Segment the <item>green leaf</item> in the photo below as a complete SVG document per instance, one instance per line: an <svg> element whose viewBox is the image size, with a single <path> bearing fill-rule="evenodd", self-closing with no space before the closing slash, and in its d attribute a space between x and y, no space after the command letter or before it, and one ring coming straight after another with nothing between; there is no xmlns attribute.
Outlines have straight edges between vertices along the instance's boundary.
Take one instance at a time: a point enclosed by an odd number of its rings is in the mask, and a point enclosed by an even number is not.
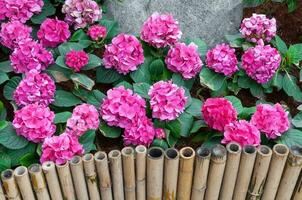
<svg viewBox="0 0 302 200"><path fill-rule="evenodd" d="M282 86L283 84L283 89L286 93L289 96L293 97L296 101L301 102L302 100L302 93L296 82L297 82L296 78L293 76L287 73L284 76Z"/></svg>
<svg viewBox="0 0 302 200"><path fill-rule="evenodd" d="M7 72L12 72L13 70L11 66L11 62L9 60L7 61L0 62L0 72L9 73Z"/></svg>
<svg viewBox="0 0 302 200"><path fill-rule="evenodd" d="M236 110L238 115L241 114L242 110L243 112L243 107L241 102L240 99L236 98L238 97L232 96L225 96L225 98L229 100L232 104L233 106Z"/></svg>
<svg viewBox="0 0 302 200"><path fill-rule="evenodd" d="M72 69L68 67L65 63L65 58L62 56L58 56L55 62L56 64L57 65L63 68L71 70Z"/></svg>
<svg viewBox="0 0 302 200"><path fill-rule="evenodd" d="M200 118L201 118L201 113L202 101L198 99L194 98L192 98L192 102L190 106L188 107L187 108L185 111L186 112L189 114L190 114L195 117Z"/></svg>
<svg viewBox="0 0 302 200"><path fill-rule="evenodd" d="M154 139L152 144L150 145L154 147L155 145L155 147L159 147L165 150L165 149L169 148L169 147L168 143L164 140L160 139Z"/></svg>
<svg viewBox="0 0 302 200"><path fill-rule="evenodd" d="M285 55L288 49L287 50L287 46L285 42L277 35L275 37L275 43L276 47L281 54L284 55Z"/></svg>
<svg viewBox="0 0 302 200"><path fill-rule="evenodd" d="M302 105L300 105L296 108L300 111L302 111Z"/></svg>
<svg viewBox="0 0 302 200"><path fill-rule="evenodd" d="M89 40L89 38L86 33L85 33L83 29L78 29L78 30L74 32L70 39L71 42L75 42L83 40Z"/></svg>
<svg viewBox="0 0 302 200"><path fill-rule="evenodd" d="M0 103L0 120L5 120L7 115L7 112L5 107L4 106L3 102L1 100Z"/></svg>
<svg viewBox="0 0 302 200"><path fill-rule="evenodd" d="M190 135L190 131L193 124L193 116L185 112L184 112L176 119L167 123L167 127L171 132L171 133L174 137L179 138L180 136L184 137L188 137Z"/></svg>
<svg viewBox="0 0 302 200"><path fill-rule="evenodd" d="M8 126L8 122L3 120L1 120L0 123L0 131L4 129L4 128Z"/></svg>
<svg viewBox="0 0 302 200"><path fill-rule="evenodd" d="M129 83L126 81L121 81L123 82L119 82L119 83L115 85L115 87L124 86L124 88L133 90L133 86Z"/></svg>
<svg viewBox="0 0 302 200"><path fill-rule="evenodd" d="M286 55L289 62L290 63L297 65L299 65L299 63L302 59L302 44L295 44L290 46L287 52L287 55Z"/></svg>
<svg viewBox="0 0 302 200"><path fill-rule="evenodd" d="M108 126L105 122L101 122L99 128L100 132L106 137L111 138L117 138L121 136L122 130L121 128L116 127L112 126Z"/></svg>
<svg viewBox="0 0 302 200"><path fill-rule="evenodd" d="M189 90L191 89L195 81L195 78L192 78L188 80L184 80L182 76L179 74L174 73L172 76L172 80L174 84L175 83L176 85L184 87L188 89Z"/></svg>
<svg viewBox="0 0 302 200"><path fill-rule="evenodd" d="M239 116L241 119L245 119L250 118L251 115L256 111L256 107L244 107L242 111Z"/></svg>
<svg viewBox="0 0 302 200"><path fill-rule="evenodd" d="M82 50L84 48L83 45L79 44L81 43L69 42L68 42L61 44L58 48L59 52L61 56L65 57L66 53L70 52L72 50Z"/></svg>
<svg viewBox="0 0 302 200"><path fill-rule="evenodd" d="M49 0L43 0L44 2L44 6L42 8L42 12L37 15L35 15L32 17L31 18L32 23L36 24L40 24L49 16L54 15L56 10L55 8Z"/></svg>
<svg viewBox="0 0 302 200"><path fill-rule="evenodd" d="M133 84L133 86L134 92L138 94L142 97L146 99L150 99L149 95L148 94L149 90L151 86L147 83L137 83Z"/></svg>
<svg viewBox="0 0 302 200"><path fill-rule="evenodd" d="M102 18L102 21L101 19L100 24L106 27L107 32L106 39L110 39L114 37L114 36L118 34L118 23L116 21L108 19Z"/></svg>
<svg viewBox="0 0 302 200"><path fill-rule="evenodd" d="M94 143L95 139L95 130L90 130L88 131L82 135L79 139L80 144L82 144L86 154L87 153L88 153L93 150L96 150L96 147Z"/></svg>
<svg viewBox="0 0 302 200"><path fill-rule="evenodd" d="M207 126L203 120L197 120L196 122L195 120L190 131L190 133L194 133L198 132L200 128L202 128L207 127Z"/></svg>
<svg viewBox="0 0 302 200"><path fill-rule="evenodd" d="M206 86L212 90L216 91L220 89L223 85L223 84L226 79L226 77L218 73L216 73L207 68L204 67L200 73L199 78L200 76L200 82L201 84Z"/></svg>
<svg viewBox="0 0 302 200"><path fill-rule="evenodd" d="M101 101L107 96L98 90L87 91L87 90L81 88L77 88L79 89L73 91L73 94L80 98L82 100L88 103L93 105L97 108L99 108Z"/></svg>
<svg viewBox="0 0 302 200"><path fill-rule="evenodd" d="M54 123L57 124L62 123L66 123L69 118L71 117L72 113L68 111L66 111L64 112L56 113L55 116Z"/></svg>
<svg viewBox="0 0 302 200"><path fill-rule="evenodd" d="M14 150L9 149L5 152L10 156L12 163L12 167L14 167L20 165L20 159L25 155L29 153L35 153L37 145L33 143L29 142L28 145L27 144L24 148L18 149L12 149Z"/></svg>
<svg viewBox="0 0 302 200"><path fill-rule="evenodd" d="M213 136L209 139L205 141L202 145L202 147L207 148L211 148L216 145L221 143L222 137L223 136L219 136L215 135Z"/></svg>
<svg viewBox="0 0 302 200"><path fill-rule="evenodd" d="M251 85L250 86L250 91L253 96L259 98L263 98L265 96L264 93L263 89L260 84L259 84L255 82Z"/></svg>
<svg viewBox="0 0 302 200"><path fill-rule="evenodd" d="M20 149L24 147L28 144L28 142L24 137L17 135L15 130L10 122L8 122L8 124L5 128L0 131L0 144L1 144L7 148L10 149Z"/></svg>
<svg viewBox="0 0 302 200"><path fill-rule="evenodd" d="M297 4L298 0L286 0L286 1L288 8L288 12L292 12L296 10L297 8Z"/></svg>
<svg viewBox="0 0 302 200"><path fill-rule="evenodd" d="M39 163L39 158L37 154L33 152L32 153L28 153L21 157L20 159L20 163L21 165L26 167L30 166L30 165L35 163Z"/></svg>
<svg viewBox="0 0 302 200"><path fill-rule="evenodd" d="M105 67L101 66L102 67L98 67L96 73L96 82L99 83L107 83L105 84L113 83L123 77L122 76L122 75L117 72L116 70L112 69L106 69Z"/></svg>
<svg viewBox="0 0 302 200"><path fill-rule="evenodd" d="M77 84L87 89L88 90L92 90L92 89L95 84L93 80L86 75L85 74L75 73L70 76L71 80L75 83L73 84Z"/></svg>
<svg viewBox="0 0 302 200"><path fill-rule="evenodd" d="M102 62L102 59L99 57L93 54L89 54L89 61L87 65L81 69L84 70L90 70L95 68L99 66L101 66Z"/></svg>
<svg viewBox="0 0 302 200"><path fill-rule="evenodd" d="M151 83L151 79L149 70L149 66L150 62L149 58L145 58L145 62L140 66L139 67L136 71L130 73L130 76L134 82L138 83L141 82L145 82L150 84Z"/></svg>
<svg viewBox="0 0 302 200"><path fill-rule="evenodd" d="M55 102L51 103L54 105L60 107L69 107L77 105L81 103L82 103L82 101L71 93L63 90L57 90L55 96Z"/></svg>
<svg viewBox="0 0 302 200"><path fill-rule="evenodd" d="M153 60L150 64L149 67L149 71L152 77L155 77L154 81L155 80L157 80L156 78L158 78L163 72L165 66L163 61L160 59L155 59L157 60Z"/></svg>
<svg viewBox="0 0 302 200"><path fill-rule="evenodd" d="M237 48L242 47L242 45L245 41L245 40L242 35L242 34L239 33L235 35L225 35L226 40L228 41L231 47L233 47Z"/></svg>
<svg viewBox="0 0 302 200"><path fill-rule="evenodd" d="M1 84L7 81L8 79L9 81L9 78L7 74L3 72L0 72L0 84Z"/></svg>
<svg viewBox="0 0 302 200"><path fill-rule="evenodd" d="M292 120L291 123L297 128L302 128L302 112L300 112L296 115L295 116Z"/></svg>
<svg viewBox="0 0 302 200"><path fill-rule="evenodd" d="M4 97L8 100L13 100L13 94L19 84L21 80L21 77L15 76L16 77L12 77L6 84L3 89L3 93Z"/></svg>
<svg viewBox="0 0 302 200"><path fill-rule="evenodd" d="M300 130L296 129L289 129L287 132L283 133L281 137L278 138L276 142L279 143L287 145L289 147L293 146L294 145L302 145L302 132Z"/></svg>
<svg viewBox="0 0 302 200"><path fill-rule="evenodd" d="M169 147L174 147L177 142L177 138L172 135L168 129L165 129L167 144L168 142Z"/></svg>
<svg viewBox="0 0 302 200"><path fill-rule="evenodd" d="M283 86L282 87L283 83L283 75L277 72L272 79L272 85L275 87L279 90L281 90Z"/></svg>
<svg viewBox="0 0 302 200"><path fill-rule="evenodd" d="M201 56L205 56L207 51L207 47L208 48L206 43L202 40L198 38L193 39L189 39L189 38L185 40L186 44L190 44L192 42L198 46L198 51L200 55Z"/></svg>
<svg viewBox="0 0 302 200"><path fill-rule="evenodd" d="M6 170L6 169L10 169L11 167L11 158L6 153L2 152L0 152L0 161L1 159L0 166L0 172Z"/></svg>

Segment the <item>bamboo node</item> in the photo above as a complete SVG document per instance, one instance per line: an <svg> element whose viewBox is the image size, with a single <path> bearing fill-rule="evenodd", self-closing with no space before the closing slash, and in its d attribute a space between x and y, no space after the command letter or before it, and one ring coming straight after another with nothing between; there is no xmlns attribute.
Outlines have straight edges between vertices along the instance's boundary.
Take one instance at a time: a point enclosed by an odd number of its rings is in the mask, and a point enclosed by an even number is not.
<svg viewBox="0 0 302 200"><path fill-rule="evenodd" d="M259 197L262 195L262 192L258 193L254 193L249 190L248 193L250 196Z"/></svg>
<svg viewBox="0 0 302 200"><path fill-rule="evenodd" d="M97 175L95 174L91 175L86 175L86 179L92 182L93 183L95 183L97 178Z"/></svg>
<svg viewBox="0 0 302 200"><path fill-rule="evenodd" d="M205 186L204 186L200 188L192 187L193 190L200 192L205 191L207 187Z"/></svg>
<svg viewBox="0 0 302 200"><path fill-rule="evenodd" d="M124 187L125 192L128 192L135 191L136 187L134 186L130 187Z"/></svg>

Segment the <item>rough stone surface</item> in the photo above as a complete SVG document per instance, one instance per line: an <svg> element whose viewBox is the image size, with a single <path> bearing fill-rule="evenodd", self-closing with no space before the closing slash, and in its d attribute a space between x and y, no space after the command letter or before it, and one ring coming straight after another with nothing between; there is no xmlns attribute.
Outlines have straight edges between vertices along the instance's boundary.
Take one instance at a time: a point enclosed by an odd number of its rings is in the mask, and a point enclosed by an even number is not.
<svg viewBox="0 0 302 200"><path fill-rule="evenodd" d="M141 27L143 23L153 12L166 13L171 13L179 22L183 35L182 39L186 37L195 38L199 37L204 40L210 46L223 41L225 34L232 34L237 32L242 18L242 0L121 0L107 0L106 3L108 10L108 14L110 15L119 22L120 29L124 32L139 35Z"/></svg>

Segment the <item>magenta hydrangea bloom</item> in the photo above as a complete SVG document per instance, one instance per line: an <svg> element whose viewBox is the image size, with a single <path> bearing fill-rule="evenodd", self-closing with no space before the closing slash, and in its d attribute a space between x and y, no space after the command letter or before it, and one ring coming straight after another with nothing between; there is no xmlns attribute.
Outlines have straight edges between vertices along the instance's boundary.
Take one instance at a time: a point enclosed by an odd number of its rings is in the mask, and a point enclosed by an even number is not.
<svg viewBox="0 0 302 200"><path fill-rule="evenodd" d="M21 81L16 89L13 94L13 98L17 105L20 106L26 106L26 105L35 103L40 104L46 106L53 102L56 88L55 84L51 77L44 73L40 73L36 70L32 70L28 73L27 73L25 78Z"/></svg>
<svg viewBox="0 0 302 200"><path fill-rule="evenodd" d="M269 45L266 45L260 44L256 46L245 51L245 52L242 57L242 68L246 71L247 75L256 81L260 84L263 84L267 82L272 78L279 67L281 62L281 57L277 50Z"/></svg>
<svg viewBox="0 0 302 200"><path fill-rule="evenodd" d="M241 26L240 31L244 37L248 40L252 42L256 42L261 39L268 42L274 37L275 37L277 29L276 26L276 22L275 18L269 19L263 14L257 14L253 13L252 17L243 19Z"/></svg>
<svg viewBox="0 0 302 200"><path fill-rule="evenodd" d="M82 145L79 143L78 138L71 135L66 132L58 136L55 136L46 138L42 146L42 154L40 160L41 164L42 163L46 161L52 161L56 163L57 164L63 164L68 161L72 159L75 155L80 155L84 154L84 150Z"/></svg>
<svg viewBox="0 0 302 200"><path fill-rule="evenodd" d="M44 20L40 27L39 31L37 32L37 36L39 39L42 45L46 47L55 47L62 43L67 41L67 40L70 36L69 25L65 22L57 19L53 19L47 18L48 19Z"/></svg>
<svg viewBox="0 0 302 200"><path fill-rule="evenodd" d="M180 73L184 79L190 79L197 75L196 74L200 72L203 63L202 62L199 56L198 50L198 46L193 43L187 45L183 43L177 43L176 45L169 50L166 58L165 59L165 63L167 64L167 68L173 72L178 73Z"/></svg>
<svg viewBox="0 0 302 200"><path fill-rule="evenodd" d="M251 119L251 123L256 126L259 130L265 134L267 138L271 139L275 139L280 136L289 129L290 124L288 118L288 114L282 107L278 102L277 104L273 105L274 106L267 104L261 104L257 105L256 110Z"/></svg>
<svg viewBox="0 0 302 200"><path fill-rule="evenodd" d="M91 38L96 41L106 37L107 31L106 27L104 26L98 25L94 25L90 27L89 28L87 33L90 37Z"/></svg>
<svg viewBox="0 0 302 200"><path fill-rule="evenodd" d="M160 48L165 47L169 45L174 45L181 37L182 33L179 28L178 23L173 17L172 15L168 14L164 14L160 15L159 13L155 12L145 21L141 30L141 39L146 42L155 47Z"/></svg>
<svg viewBox="0 0 302 200"><path fill-rule="evenodd" d="M155 137L158 139L162 139L166 138L166 134L164 130L165 129L160 128L156 128L155 131Z"/></svg>
<svg viewBox="0 0 302 200"><path fill-rule="evenodd" d="M53 122L55 117L54 112L52 112L49 108L42 105L34 104L30 104L16 111L15 110L14 118L12 123L15 129L17 134L22 136L26 138L26 139L35 143L38 143L43 142L44 138L52 136L55 133L56 127Z"/></svg>
<svg viewBox="0 0 302 200"><path fill-rule="evenodd" d="M224 144L227 144L231 142L236 142L242 146L248 145L259 146L261 141L260 134L259 130L253 125L249 122L245 120L241 120L233 122L232 122L225 126L224 133L224 137L222 141L220 141Z"/></svg>
<svg viewBox="0 0 302 200"><path fill-rule="evenodd" d="M138 119L146 116L145 107L146 109L146 103L144 99L129 89L125 89L123 86L119 86L119 87L111 89L107 91L107 97L103 101L100 108L100 112L103 119L111 126L117 126L123 128L127 128L132 126Z"/></svg>
<svg viewBox="0 0 302 200"><path fill-rule="evenodd" d="M132 71L135 71L138 67L138 65L142 64L144 61L144 57L143 50L142 46L137 38L131 35L127 35L127 34L122 33L112 39L112 43L110 45L106 45L106 49L105 50L103 59L105 68L112 68L116 69L119 73L124 74L126 74Z"/></svg>
<svg viewBox="0 0 302 200"><path fill-rule="evenodd" d="M93 129L97 129L99 125L99 115L97 109L92 105L86 104L82 104L77 106L73 109L72 117L67 120L67 126L70 131L78 137L82 135L87 131Z"/></svg>
<svg viewBox="0 0 302 200"><path fill-rule="evenodd" d="M84 28L88 25L93 23L101 19L102 15L101 16L102 12L101 9L95 1L91 0L65 0L65 2L62 8L62 12L65 13L65 21L71 25L75 25L74 26L75 29Z"/></svg>
<svg viewBox="0 0 302 200"><path fill-rule="evenodd" d="M187 102L187 98L185 95L185 91L182 87L178 87L175 83L174 85L171 81L160 81L152 85L148 93L150 97L150 103L152 111L152 115L154 119L155 118L162 120L168 120L168 121L176 119L184 110Z"/></svg>
<svg viewBox="0 0 302 200"><path fill-rule="evenodd" d="M26 39L28 40L23 40L19 42L18 47L14 49L13 53L10 56L11 63L13 68L16 73L26 73L33 69L40 71L45 69L51 64L54 62L52 53L48 51L40 44L30 39Z"/></svg>
<svg viewBox="0 0 302 200"><path fill-rule="evenodd" d="M219 131L223 131L225 126L228 124L237 120L237 112L230 101L225 98L208 98L204 103L201 110L205 123L210 127L214 129Z"/></svg>
<svg viewBox="0 0 302 200"><path fill-rule="evenodd" d="M6 23L2 23L1 25L0 40L1 44L11 49L13 49L17 47L19 42L23 40L27 39L31 37L30 35L32 31L32 28L26 25L25 25L19 21L13 21Z"/></svg>
<svg viewBox="0 0 302 200"><path fill-rule="evenodd" d="M88 64L89 60L89 57L87 53L82 50L76 51L77 50L72 50L66 54L65 58L65 62L68 67L72 68L75 72L79 72L84 66Z"/></svg>
<svg viewBox="0 0 302 200"><path fill-rule="evenodd" d="M6 3L5 0L0 0L0 20L4 20L6 16L7 11L8 12L6 7Z"/></svg>
<svg viewBox="0 0 302 200"><path fill-rule="evenodd" d="M239 70L237 66L238 62L235 53L235 49L231 48L229 45L225 44L218 44L212 49L207 52L206 57L206 63L208 67L218 73L222 73L226 76L230 76L234 74L235 72Z"/></svg>

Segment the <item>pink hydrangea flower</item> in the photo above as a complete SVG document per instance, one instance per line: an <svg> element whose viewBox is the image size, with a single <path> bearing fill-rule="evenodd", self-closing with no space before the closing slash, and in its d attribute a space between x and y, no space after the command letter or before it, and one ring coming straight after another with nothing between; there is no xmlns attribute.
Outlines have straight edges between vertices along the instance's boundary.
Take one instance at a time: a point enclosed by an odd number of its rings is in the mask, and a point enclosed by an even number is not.
<svg viewBox="0 0 302 200"><path fill-rule="evenodd" d="M18 47L14 49L13 53L10 56L11 63L13 68L16 73L26 73L33 69L40 71L45 69L51 64L54 62L52 54L48 51L40 44L32 40L28 39L27 40L23 40L19 42Z"/></svg>
<svg viewBox="0 0 302 200"><path fill-rule="evenodd" d="M90 27L89 28L87 33L90 37L91 38L96 41L106 37L107 31L106 27L104 26L98 25L94 25Z"/></svg>
<svg viewBox="0 0 302 200"><path fill-rule="evenodd" d="M40 27L39 31L37 32L37 36L39 39L42 45L46 47L55 47L62 43L67 41L67 40L70 36L69 25L65 22L57 19L53 19L47 18L48 19L44 20Z"/></svg>
<svg viewBox="0 0 302 200"><path fill-rule="evenodd" d="M178 23L173 17L173 16L169 14L165 14L161 15L159 13L155 12L145 21L141 30L141 39L146 42L155 47L160 48L165 47L169 45L174 45L181 37L182 33L179 28Z"/></svg>
<svg viewBox="0 0 302 200"><path fill-rule="evenodd" d="M165 129L160 128L156 128L155 131L155 137L158 139L162 139L166 138L166 134L164 130Z"/></svg>
<svg viewBox="0 0 302 200"><path fill-rule="evenodd" d="M274 37L275 37L277 28L276 27L276 22L275 18L269 19L263 14L257 14L253 13L252 17L243 19L241 26L240 31L244 37L248 40L252 42L256 42L261 39L268 42Z"/></svg>
<svg viewBox="0 0 302 200"><path fill-rule="evenodd" d="M56 88L55 84L51 77L44 73L40 73L36 70L32 70L28 73L27 73L25 78L20 82L18 86L14 92L13 97L17 105L22 106L30 104L37 103L46 106L54 101L54 97Z"/></svg>
<svg viewBox="0 0 302 200"><path fill-rule="evenodd" d="M99 115L97 109L92 105L86 104L82 104L77 106L76 106L73 111L71 118L70 117L67 121L67 125L66 126L70 129L73 134L78 137L82 135L87 131L91 129L97 129L99 125Z"/></svg>
<svg viewBox="0 0 302 200"><path fill-rule="evenodd" d="M63 164L67 161L71 160L75 155L80 155L84 154L84 150L82 145L79 143L78 138L71 135L66 132L58 136L55 136L46 138L42 146L42 154L40 160L41 164L42 163L46 161L52 161L56 163L57 164Z"/></svg>
<svg viewBox="0 0 302 200"><path fill-rule="evenodd" d="M4 20L6 16L7 11L8 12L6 7L6 3L5 0L0 0L0 20Z"/></svg>
<svg viewBox="0 0 302 200"><path fill-rule="evenodd" d="M201 110L203 115L204 120L208 126L214 129L219 131L223 131L225 126L228 124L237 120L237 112L230 101L225 98L208 98L204 103Z"/></svg>
<svg viewBox="0 0 302 200"><path fill-rule="evenodd" d="M280 136L286 131L288 130L290 125L287 112L285 111L279 103L278 103L273 106L272 106L268 104L261 104L257 105L256 111L253 115L251 119L251 123L256 126L259 130L265 134L267 138L271 139L275 139Z"/></svg>
<svg viewBox="0 0 302 200"><path fill-rule="evenodd" d="M20 41L32 37L30 36L32 29L32 28L18 21L12 21L10 22L1 24L0 41L2 44L3 45L11 49L16 48L18 44Z"/></svg>
<svg viewBox="0 0 302 200"><path fill-rule="evenodd" d="M264 45L260 43L260 44L256 46L245 51L245 52L242 57L242 68L246 71L247 75L256 81L261 84L263 84L269 81L274 75L276 71L279 67L281 62L281 57L277 50L269 45Z"/></svg>
<svg viewBox="0 0 302 200"><path fill-rule="evenodd" d="M222 141L220 141L224 144L227 144L231 142L235 142L239 143L242 147L246 145L260 146L260 140L261 142L260 134L259 130L253 125L247 121L245 120L241 120L233 122L232 122L225 126L224 133L224 137Z"/></svg>
<svg viewBox="0 0 302 200"><path fill-rule="evenodd" d="M78 51L74 50L72 50L66 54L65 58L65 62L68 67L72 68L75 72L79 72L84 66L88 64L89 60L89 57L87 53L82 50Z"/></svg>
<svg viewBox="0 0 302 200"><path fill-rule="evenodd" d="M190 79L194 77L201 70L202 66L202 62L199 56L198 50L198 46L197 46L193 43L189 44L188 46L183 43L177 43L176 45L169 50L166 58L165 59L165 63L167 64L167 68L173 72L181 74L183 78L188 79Z"/></svg>
<svg viewBox="0 0 302 200"><path fill-rule="evenodd" d="M122 33L112 39L112 43L110 45L106 45L106 49L105 50L103 59L105 68L112 68L116 69L119 73L124 74L126 74L132 71L135 71L138 67L138 65L142 64L144 61L144 57L143 50L142 46L136 37Z"/></svg>
<svg viewBox="0 0 302 200"><path fill-rule="evenodd" d="M160 81L151 86L151 87L148 93L150 97L150 103L152 111L152 115L154 119L155 118L162 120L168 120L168 121L176 119L184 110L187 102L187 98L185 95L185 90L170 81Z"/></svg>
<svg viewBox="0 0 302 200"><path fill-rule="evenodd" d="M53 122L55 116L54 113L49 108L42 105L34 104L30 104L16 111L15 112L14 118L12 123L15 129L17 134L22 136L26 138L28 140L36 143L43 142L44 139L53 135L55 132L56 127Z"/></svg>
<svg viewBox="0 0 302 200"><path fill-rule="evenodd" d="M71 25L75 25L74 26L75 29L84 28L88 25L93 23L101 19L102 16L101 9L95 1L91 0L65 0L65 2L62 8L62 12L66 14L65 17L65 21Z"/></svg>
<svg viewBox="0 0 302 200"><path fill-rule="evenodd" d="M225 44L219 44L214 47L214 48L207 52L206 57L206 63L208 67L218 73L222 73L226 76L230 76L234 74L238 69L237 65L238 63L235 53L235 49L231 48L229 45Z"/></svg>

